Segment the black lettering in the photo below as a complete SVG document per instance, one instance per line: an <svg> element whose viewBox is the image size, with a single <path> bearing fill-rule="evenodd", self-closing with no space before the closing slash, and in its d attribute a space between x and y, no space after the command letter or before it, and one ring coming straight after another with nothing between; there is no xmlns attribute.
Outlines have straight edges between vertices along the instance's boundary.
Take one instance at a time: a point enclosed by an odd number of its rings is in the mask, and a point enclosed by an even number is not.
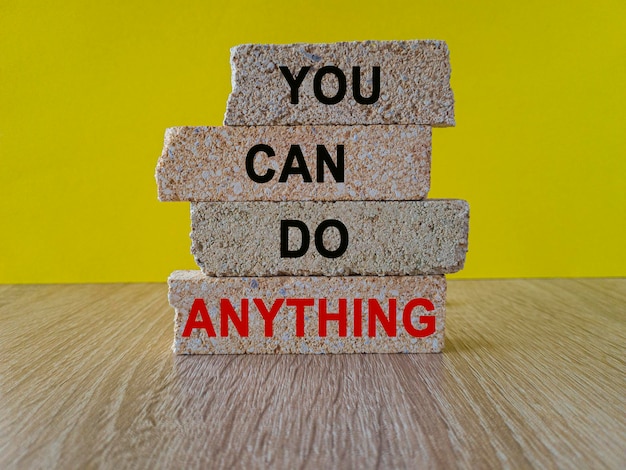
<svg viewBox="0 0 626 470"><path fill-rule="evenodd" d="M374 66L372 72L372 94L366 98L361 95L360 76L360 67L354 65L353 70L353 95L356 102L360 104L373 104L378 100L380 93L380 66Z"/></svg>
<svg viewBox="0 0 626 470"><path fill-rule="evenodd" d="M303 181L306 182L312 182L312 179L308 169L303 155L299 145L291 145L285 164L280 175L279 182L287 182L288 175L297 174L302 175ZM297 160L297 166L294 166L294 160Z"/></svg>
<svg viewBox="0 0 626 470"><path fill-rule="evenodd" d="M346 78L343 72L338 67L332 66L324 66L317 71L314 78L314 94L319 101L324 104L337 104L342 100L346 92ZM333 74L337 78L338 84L338 88L337 92L334 96L330 97L325 96L322 91L322 80L325 75L330 73Z"/></svg>
<svg viewBox="0 0 626 470"><path fill-rule="evenodd" d="M265 152L269 158L275 156L274 150L270 146L263 144L259 144L252 147L249 151L246 158L246 171L249 177L254 181L258 183L264 183L268 182L273 178L275 171L269 168L264 175L260 175L255 172L254 165L254 158L258 152Z"/></svg>
<svg viewBox="0 0 626 470"><path fill-rule="evenodd" d="M288 220L281 220L280 233L280 254L281 258L296 258L304 256L308 250L310 242L310 235L307 226L302 221L286 219ZM297 228L301 233L301 246L296 250L289 250L289 227Z"/></svg>
<svg viewBox="0 0 626 470"><path fill-rule="evenodd" d="M324 145L317 145L317 166L316 170L317 174L317 182L324 182L324 165L326 165L336 182L344 182L344 145L337 145L337 159L336 164L332 159L328 151Z"/></svg>
<svg viewBox="0 0 626 470"><path fill-rule="evenodd" d="M336 258L344 254L348 246L348 231L344 224L337 220L333 219L329 219L322 222L315 231L315 245L318 252L323 256L327 258ZM336 250L332 251L326 249L323 243L323 236L325 229L332 226L338 229L340 236L340 245Z"/></svg>
<svg viewBox="0 0 626 470"><path fill-rule="evenodd" d="M284 66L280 66L279 68L287 81L290 87L291 91L291 104L299 104L299 93L298 95L299 87L303 81L311 66L302 67L297 75L293 77L288 67Z"/></svg>

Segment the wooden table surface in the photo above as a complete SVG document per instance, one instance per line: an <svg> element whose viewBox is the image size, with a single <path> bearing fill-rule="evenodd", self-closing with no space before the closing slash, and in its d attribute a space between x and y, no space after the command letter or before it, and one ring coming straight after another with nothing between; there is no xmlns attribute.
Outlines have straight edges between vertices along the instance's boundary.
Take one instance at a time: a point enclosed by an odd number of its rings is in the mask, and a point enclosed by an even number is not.
<svg viewBox="0 0 626 470"><path fill-rule="evenodd" d="M0 468L380 468L626 468L626 326L626 279L575 280L532 280L450 281L445 353L425 355L243 356L173 356L170 349L173 336L173 312L167 303L166 284L44 285L0 285Z"/></svg>

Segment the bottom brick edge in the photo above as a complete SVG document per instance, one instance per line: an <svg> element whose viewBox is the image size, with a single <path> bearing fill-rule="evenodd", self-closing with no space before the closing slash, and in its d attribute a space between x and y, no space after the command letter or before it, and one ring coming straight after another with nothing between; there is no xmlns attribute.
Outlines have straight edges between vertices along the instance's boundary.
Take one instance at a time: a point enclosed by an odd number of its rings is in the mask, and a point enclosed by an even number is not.
<svg viewBox="0 0 626 470"><path fill-rule="evenodd" d="M169 278L169 302L175 310L173 353L182 355L197 354L340 354L363 353L440 353L444 346L446 283L444 275L422 276L268 277L243 278L209 277L198 271L175 271Z"/></svg>

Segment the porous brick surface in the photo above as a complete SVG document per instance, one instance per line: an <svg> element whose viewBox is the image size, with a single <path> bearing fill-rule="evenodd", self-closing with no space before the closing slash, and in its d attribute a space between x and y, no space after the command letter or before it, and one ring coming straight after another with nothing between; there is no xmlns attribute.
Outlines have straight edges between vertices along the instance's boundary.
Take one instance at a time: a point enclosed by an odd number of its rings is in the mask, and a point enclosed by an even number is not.
<svg viewBox="0 0 626 470"><path fill-rule="evenodd" d="M466 201L441 199L417 201L351 201L329 202L239 202L221 203L203 202L191 203L192 233L192 253L203 272L208 275L228 276L323 275L329 276L352 275L416 275L452 273L462 269L467 249L469 216L469 207ZM348 244L344 253L335 258L324 257L315 249L314 234L324 220L338 220L345 226L348 236ZM300 257L281 257L281 224L282 220L298 220L306 225L310 234L310 245L307 253ZM327 251L336 252L342 246L339 228L331 227L323 230L322 245ZM301 231L290 227L288 241L282 245L291 251L297 251L302 245Z"/></svg>
<svg viewBox="0 0 626 470"><path fill-rule="evenodd" d="M373 125L369 126L336 126L180 127L166 130L164 149L155 170L160 201L236 201L359 200L415 200L425 198L430 187L431 127L405 125L389 126ZM318 164L318 154L324 157L324 150L336 165L339 153L343 154L343 182L336 180L328 164ZM266 176L268 171L273 172L271 180L260 183L253 180L247 171L246 160L253 161L252 177ZM253 158L247 158L249 152L260 144L269 146L275 155L270 157L267 150L252 151ZM298 155L301 155L306 165L302 168ZM323 178L317 177L319 168L323 169ZM284 181L280 181L284 171Z"/></svg>
<svg viewBox="0 0 626 470"><path fill-rule="evenodd" d="M231 48L232 91L229 97L224 121L226 125L377 124L420 124L432 126L454 126L454 99L450 84L450 65L448 48L444 41L388 41L347 42L328 44L300 44L278 45L247 44ZM333 104L326 104L319 101L314 92L315 77L320 68L330 66L338 67L346 78L346 92L342 100ZM380 88L378 100L371 104L360 104L353 96L353 67L360 67L360 97L372 97L374 82L373 67L380 67ZM331 73L320 74L319 82L323 96L334 97L339 90L339 79ZM292 104L291 87L280 67L288 67L291 78L295 80L302 67L310 67L298 88L298 104Z"/></svg>
<svg viewBox="0 0 626 470"><path fill-rule="evenodd" d="M169 277L169 302L176 309L173 351L178 354L310 353L407 353L440 352L444 345L444 329L446 282L444 276L326 277L217 278L204 276L200 271L176 271ZM241 299L248 299L248 328L242 335L228 319L228 336L222 336L221 300L226 298L239 318L243 317ZM202 299L216 336L212 336L203 328L191 329L189 337L182 337L195 299ZM339 321L333 320L324 322L327 328L326 336L320 336L320 299L325 299L327 312L336 313L340 312L339 299L346 299L346 336L340 336ZM378 319L374 316L375 336L370 335L370 299L395 323L395 334L388 334ZM272 334L266 337L266 324L256 305L260 300L269 311L281 298L282 304L272 323ZM313 306L303 307L303 336L297 336L297 314L295 306L287 306L287 299L311 299ZM423 337L416 336L405 327L405 314L410 320L410 324L416 329L428 329L424 316L434 316L435 332ZM428 312L423 306L413 305L406 309L410 302L421 298L430 301L434 309ZM202 316L195 311L195 320L200 320ZM356 307L355 299L360 299L361 307ZM391 298L396 307L389 307ZM388 314L395 308L395 316Z"/></svg>

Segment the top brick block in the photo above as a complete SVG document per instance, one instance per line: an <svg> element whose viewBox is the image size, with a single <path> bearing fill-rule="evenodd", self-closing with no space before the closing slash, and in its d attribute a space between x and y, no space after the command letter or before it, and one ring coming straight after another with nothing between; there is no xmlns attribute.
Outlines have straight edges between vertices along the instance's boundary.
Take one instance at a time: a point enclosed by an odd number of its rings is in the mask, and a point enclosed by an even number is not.
<svg viewBox="0 0 626 470"><path fill-rule="evenodd" d="M223 124L232 126L334 124L338 125L377 124L414 124L443 127L454 125L454 99L450 84L450 69L449 52L445 41L374 41L315 44L268 45L252 44L240 45L231 49L232 89Z"/></svg>

